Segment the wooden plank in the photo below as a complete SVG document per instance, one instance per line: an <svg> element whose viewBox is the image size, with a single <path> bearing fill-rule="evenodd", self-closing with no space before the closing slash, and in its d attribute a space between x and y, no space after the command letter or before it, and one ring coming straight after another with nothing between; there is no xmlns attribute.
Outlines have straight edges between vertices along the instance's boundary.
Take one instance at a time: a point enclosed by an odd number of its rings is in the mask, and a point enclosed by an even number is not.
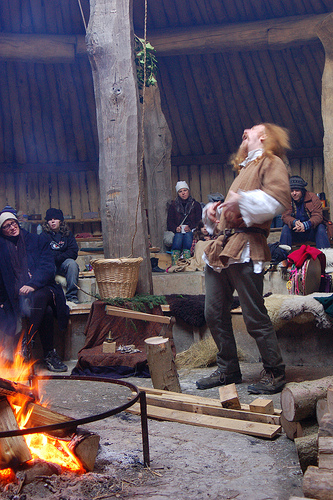
<svg viewBox="0 0 333 500"><path fill-rule="evenodd" d="M169 391L166 391L149 387L138 386L139 390L145 391L147 395L151 395L162 396L167 399L179 401L179 400L189 402L213 406L221 408L221 402L217 399L210 398L184 393L181 394ZM247 404L241 404L241 410L250 412L250 406ZM280 416L283 411L279 409L274 409L274 415Z"/></svg>
<svg viewBox="0 0 333 500"><path fill-rule="evenodd" d="M39 187L40 205L39 205L42 218L44 218L46 211L50 206L50 199L49 178L49 173L45 172L44 173L40 173L38 176L39 182Z"/></svg>
<svg viewBox="0 0 333 500"><path fill-rule="evenodd" d="M69 177L71 193L72 203L72 214L76 219L80 219L82 216L83 210L82 212L80 193L81 189L80 191L79 177L77 172L73 171L69 173Z"/></svg>
<svg viewBox="0 0 333 500"><path fill-rule="evenodd" d="M117 307L112 306L107 304L106 309L106 314L108 315L128 318L161 323L170 324L171 318L164 316L150 314Z"/></svg>
<svg viewBox="0 0 333 500"><path fill-rule="evenodd" d="M214 405L202 403L197 403L184 400L179 396L179 400L169 399L163 396L146 394L147 403L154 406L195 413L221 417L265 423L277 425L280 425L280 416L274 415L262 414L244 410L237 410L230 408L224 408L220 405Z"/></svg>
<svg viewBox="0 0 333 500"><path fill-rule="evenodd" d="M200 201L201 201L201 180L200 169L199 165L190 165L189 169L190 171L190 179L189 183L191 195L195 200Z"/></svg>
<svg viewBox="0 0 333 500"><path fill-rule="evenodd" d="M281 426L240 420L199 414L195 414L187 412L147 405L147 413L148 417L160 420L164 420L192 425L196 426L200 426L234 432L271 439L281 432ZM140 405L137 403L127 410L129 412L138 415L140 414Z"/></svg>
<svg viewBox="0 0 333 500"><path fill-rule="evenodd" d="M59 205L54 207L56 208L60 208L63 212L64 216L68 215L72 215L71 200L69 182L69 178L68 173L59 173L57 177L58 177L59 194Z"/></svg>

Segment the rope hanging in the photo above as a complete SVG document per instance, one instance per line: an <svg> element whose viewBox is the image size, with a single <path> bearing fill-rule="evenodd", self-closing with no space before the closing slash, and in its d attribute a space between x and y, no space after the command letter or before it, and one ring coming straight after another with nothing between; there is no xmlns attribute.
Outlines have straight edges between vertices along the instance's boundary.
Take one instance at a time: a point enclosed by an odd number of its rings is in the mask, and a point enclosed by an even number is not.
<svg viewBox="0 0 333 500"><path fill-rule="evenodd" d="M147 29L147 0L145 0L145 6L144 29L144 73L143 96L142 115L141 119L142 141L142 148L140 164L139 169L139 179L138 177L139 185L139 191L138 195L136 208L135 219L134 231L131 243L131 253L130 257L133 256L134 250L134 242L137 231L137 224L139 205L142 194L143 184L143 175L144 155L145 135L144 130L145 108L145 103L146 81L146 51Z"/></svg>
<svg viewBox="0 0 333 500"><path fill-rule="evenodd" d="M78 0L79 7L81 14L85 30L86 33L87 30L87 26L83 11L81 3L81 0Z"/></svg>

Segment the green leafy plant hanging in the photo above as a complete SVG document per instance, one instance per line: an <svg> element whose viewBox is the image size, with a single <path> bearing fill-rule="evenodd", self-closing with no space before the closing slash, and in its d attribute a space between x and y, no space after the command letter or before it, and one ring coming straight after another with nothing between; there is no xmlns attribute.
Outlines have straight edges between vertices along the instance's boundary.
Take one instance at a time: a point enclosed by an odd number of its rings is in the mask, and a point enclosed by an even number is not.
<svg viewBox="0 0 333 500"><path fill-rule="evenodd" d="M156 84L157 80L156 78L158 70L157 60L155 54L156 52L153 46L148 42L146 42L146 81L145 83L146 87L152 86ZM144 46L144 40L140 38L135 35L135 61L137 69L137 78L139 89L142 89L144 85L144 59L145 55Z"/></svg>

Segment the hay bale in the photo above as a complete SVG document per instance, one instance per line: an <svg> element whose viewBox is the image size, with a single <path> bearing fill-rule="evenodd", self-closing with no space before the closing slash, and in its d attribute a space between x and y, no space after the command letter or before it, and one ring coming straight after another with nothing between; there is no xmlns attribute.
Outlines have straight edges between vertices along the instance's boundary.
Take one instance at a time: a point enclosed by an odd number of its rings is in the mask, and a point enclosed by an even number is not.
<svg viewBox="0 0 333 500"><path fill-rule="evenodd" d="M176 360L175 360L177 369L186 368L190 369L199 368L203 368L216 365L216 358L218 351L217 347L213 338L211 334L210 334L200 341L195 343L188 349L176 355ZM244 352L238 348L237 353L239 361L245 360Z"/></svg>
<svg viewBox="0 0 333 500"><path fill-rule="evenodd" d="M188 349L176 355L176 365L178 369L185 368L201 368L205 367L212 366L216 363L217 347L211 335L209 335L200 341L195 343Z"/></svg>

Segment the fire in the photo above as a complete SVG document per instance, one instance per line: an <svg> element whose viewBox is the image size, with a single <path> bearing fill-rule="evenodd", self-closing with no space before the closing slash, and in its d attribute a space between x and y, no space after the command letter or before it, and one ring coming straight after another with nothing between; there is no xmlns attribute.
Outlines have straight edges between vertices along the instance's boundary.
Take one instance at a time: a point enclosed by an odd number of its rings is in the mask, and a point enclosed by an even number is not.
<svg viewBox="0 0 333 500"><path fill-rule="evenodd" d="M78 473L84 472L84 469L79 461L71 451L66 440L56 438L43 433L37 434L28 434L23 436L27 444L33 459L37 458L60 465L63 469ZM0 346L0 356L1 378L26 385L30 389L32 394L37 394L37 388L31 386L34 362L28 362L20 355L21 346L21 342L14 356L13 362L7 360L4 350ZM27 400L23 395L16 393L14 398L8 396L8 400L13 410L18 425L21 429L25 427L29 419L32 410L27 411ZM15 474L13 470L8 468L0 471L0 482L5 483L12 482L15 478ZM41 399L36 397L36 402L41 405ZM42 406L47 406L44 402ZM29 465L30 461L26 463Z"/></svg>

